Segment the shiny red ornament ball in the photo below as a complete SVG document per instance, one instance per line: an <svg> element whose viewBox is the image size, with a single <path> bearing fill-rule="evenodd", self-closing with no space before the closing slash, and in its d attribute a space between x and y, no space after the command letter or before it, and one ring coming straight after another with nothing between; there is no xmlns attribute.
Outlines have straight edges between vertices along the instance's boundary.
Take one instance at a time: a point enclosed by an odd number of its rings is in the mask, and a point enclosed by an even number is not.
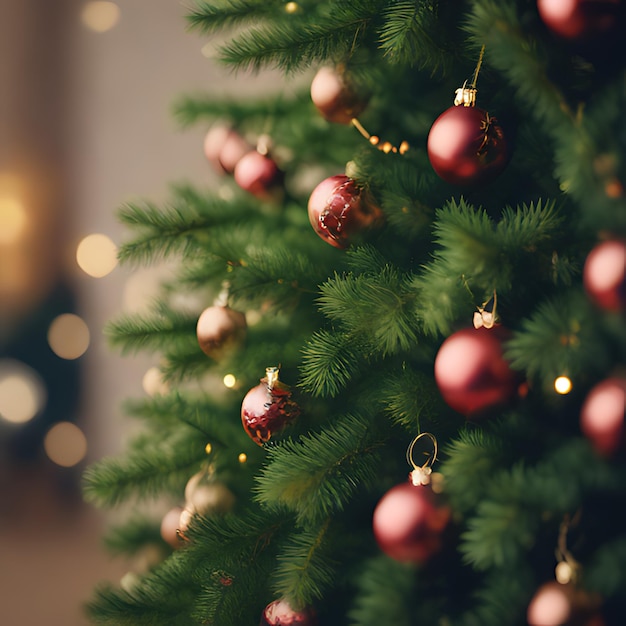
<svg viewBox="0 0 626 626"><path fill-rule="evenodd" d="M503 131L496 119L480 108L460 105L447 109L435 120L428 135L427 148L430 163L437 174L446 182L460 186L471 186L487 183L496 178L508 164L509 152Z"/></svg>
<svg viewBox="0 0 626 626"><path fill-rule="evenodd" d="M243 399L241 410L242 423L245 431L256 444L262 445L270 440L273 434L281 431L295 420L300 415L300 409L296 402L291 399L291 392L288 386L278 380L278 368L267 368L265 378L261 379L260 384L252 388Z"/></svg>
<svg viewBox="0 0 626 626"><path fill-rule="evenodd" d="M626 379L622 378L612 377L601 382L594 386L588 394L581 409L580 422L582 432L590 441L599 454L609 457L624 446L626 401Z"/></svg>
<svg viewBox="0 0 626 626"><path fill-rule="evenodd" d="M315 611L309 607L299 611L292 609L288 601L284 599L280 599L271 603L265 608L261 617L260 626L316 626L318 622Z"/></svg>
<svg viewBox="0 0 626 626"><path fill-rule="evenodd" d="M278 167L276 163L270 156L264 155L253 149L240 159L236 165L234 171L234 178L236 183L244 190L261 199L269 199L274 197L276 191L282 183L283 179L283 173Z"/></svg>
<svg viewBox="0 0 626 626"><path fill-rule="evenodd" d="M337 248L347 248L355 236L370 228L382 223L383 215L381 210L367 191L357 186L354 180L345 175L335 175L324 180L313 190L308 203L308 213L310 222L314 230L324 241Z"/></svg>
<svg viewBox="0 0 626 626"><path fill-rule="evenodd" d="M582 40L596 37L604 34L615 28L624 11L624 5L623 0L537 0L537 9L542 20L549 29L557 36L571 40Z"/></svg>
<svg viewBox="0 0 626 626"><path fill-rule="evenodd" d="M423 563L440 550L442 542L442 534L450 519L450 509L440 503L436 495L428 485L415 486L408 482L397 485L389 490L377 504L373 517L373 530L376 541L381 550L390 557L400 562Z"/></svg>
<svg viewBox="0 0 626 626"><path fill-rule="evenodd" d="M583 284L588 295L595 304L606 311L619 312L626 308L626 242L618 240L607 240L594 247L587 257L583 271Z"/></svg>
<svg viewBox="0 0 626 626"><path fill-rule="evenodd" d="M468 417L477 417L491 409L508 404L517 395L519 384L519 375L512 370L503 356L502 343L510 334L500 326L490 329L483 328L468 328L457 331L443 342L436 356L434 365L435 379L442 397L450 407Z"/></svg>
<svg viewBox="0 0 626 626"><path fill-rule="evenodd" d="M196 327L196 333L199 345L203 352L213 358L219 358L227 351L240 343L244 338L247 326L245 315L226 306L215 305L204 310L199 317Z"/></svg>
<svg viewBox="0 0 626 626"><path fill-rule="evenodd" d="M357 92L356 88L351 84L343 73L333 68L323 67L318 71L311 84L310 92L312 101L323 117L328 121L343 124L348 124L364 110L367 104L367 99Z"/></svg>

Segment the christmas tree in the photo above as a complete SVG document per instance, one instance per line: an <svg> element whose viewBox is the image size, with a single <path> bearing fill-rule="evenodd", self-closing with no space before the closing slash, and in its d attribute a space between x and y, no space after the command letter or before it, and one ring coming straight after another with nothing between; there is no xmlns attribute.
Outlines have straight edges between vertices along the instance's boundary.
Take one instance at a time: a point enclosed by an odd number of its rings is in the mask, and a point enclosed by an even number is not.
<svg viewBox="0 0 626 626"><path fill-rule="evenodd" d="M187 17L196 37L220 36L219 57L231 70L279 70L289 88L257 101L185 96L175 107L182 124L205 125L205 157L224 177L217 189L175 184L167 206L133 202L119 210L130 234L119 255L129 265L170 258L179 268L150 314L119 316L107 328L112 344L126 351L151 350L161 355L160 373L170 391L127 402L126 410L144 423L121 457L101 459L85 473L85 495L100 507L131 503L133 512L105 538L115 551L136 555L157 545L162 557L121 586L97 588L87 610L93 623L123 625L249 624L352 625L606 625L626 622L626 457L624 444L626 168L626 64L619 38L624 34L624 2L493 0L344 0L338 1L196 0Z"/></svg>

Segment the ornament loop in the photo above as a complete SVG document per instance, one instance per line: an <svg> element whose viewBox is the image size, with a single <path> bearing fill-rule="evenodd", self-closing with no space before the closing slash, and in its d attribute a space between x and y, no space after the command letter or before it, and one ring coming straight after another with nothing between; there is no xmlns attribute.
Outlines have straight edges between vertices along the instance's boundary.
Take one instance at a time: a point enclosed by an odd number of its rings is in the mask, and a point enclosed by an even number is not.
<svg viewBox="0 0 626 626"><path fill-rule="evenodd" d="M415 437L410 444L407 450L406 457L408 464L413 467L413 471L410 472L409 477L414 486L422 485L426 485L430 483L432 471L432 467L436 459L438 450L438 445L435 436L427 432L423 432ZM433 449L424 464L420 466L414 461L414 449L417 442L424 437L428 437L432 443Z"/></svg>

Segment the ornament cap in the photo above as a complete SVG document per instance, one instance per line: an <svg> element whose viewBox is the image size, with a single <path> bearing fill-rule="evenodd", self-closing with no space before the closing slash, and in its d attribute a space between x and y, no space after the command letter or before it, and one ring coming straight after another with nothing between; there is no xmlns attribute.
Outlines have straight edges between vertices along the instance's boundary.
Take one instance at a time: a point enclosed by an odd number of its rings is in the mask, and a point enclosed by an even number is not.
<svg viewBox="0 0 626 626"><path fill-rule="evenodd" d="M477 89L474 87L467 87L465 82L462 87L458 88L455 92L454 105L457 106L474 107L476 103Z"/></svg>

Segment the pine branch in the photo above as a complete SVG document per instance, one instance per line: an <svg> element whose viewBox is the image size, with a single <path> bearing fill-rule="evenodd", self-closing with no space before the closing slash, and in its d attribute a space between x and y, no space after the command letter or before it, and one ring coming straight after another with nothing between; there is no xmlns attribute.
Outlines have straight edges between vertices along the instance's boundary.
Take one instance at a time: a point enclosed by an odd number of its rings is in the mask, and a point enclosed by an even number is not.
<svg viewBox="0 0 626 626"><path fill-rule="evenodd" d="M237 69L258 71L264 67L274 66L286 74L305 69L313 64L343 59L359 42L372 19L377 16L377 2L370 0L366 2L346 2L333 5L329 15L316 14L309 20L304 19L296 21L292 19L278 20L260 27L248 29L242 34L233 38L229 44L223 46L219 49L220 57L225 63Z"/></svg>
<svg viewBox="0 0 626 626"><path fill-rule="evenodd" d="M527 377L552 383L556 377L566 374L575 379L584 372L605 372L610 360L605 343L599 340L596 328L595 313L586 298L576 290L571 290L539 305L532 316L522 322L522 327L508 343L505 354L514 368L526 372Z"/></svg>
<svg viewBox="0 0 626 626"><path fill-rule="evenodd" d="M162 547L164 553L169 551L166 547L160 533L160 522L159 522L135 515L124 523L110 528L104 538L104 544L109 551L114 554L135 555L147 546L155 546Z"/></svg>
<svg viewBox="0 0 626 626"><path fill-rule="evenodd" d="M249 23L255 24L265 18L274 16L278 7L282 5L281 1L261 0L231 0L227 3L222 3L218 5L214 2L209 2L205 0L194 0L194 5L189 11L186 17L191 28L199 30L207 35Z"/></svg>
<svg viewBox="0 0 626 626"><path fill-rule="evenodd" d="M330 318L339 322L346 330L371 346L372 351L383 356L410 349L416 345L417 339L413 307L415 294L409 287L410 276L403 275L394 267L388 266L376 274L354 276L350 274L343 276L336 275L321 285L320 309Z"/></svg>
<svg viewBox="0 0 626 626"><path fill-rule="evenodd" d="M268 463L257 478L256 497L262 504L291 509L301 523L323 519L341 511L356 493L372 484L377 475L378 448L380 444L371 432L369 423L362 418L348 416L335 422L323 431L305 436L296 441L288 440L275 447L268 447Z"/></svg>
<svg viewBox="0 0 626 626"><path fill-rule="evenodd" d="M318 397L335 397L362 368L362 354L355 345L353 337L349 334L320 330L315 332L303 350L303 359L299 384L306 392Z"/></svg>
<svg viewBox="0 0 626 626"><path fill-rule="evenodd" d="M142 437L140 449L133 449L127 458L106 458L89 467L84 474L84 495L87 500L101 506L112 507L133 496L142 499L153 497L163 492L181 493L184 486L206 455L203 445L199 444L196 430L179 427L176 432L172 432L168 438L148 446Z"/></svg>
<svg viewBox="0 0 626 626"><path fill-rule="evenodd" d="M142 314L124 315L117 320L108 324L105 328L105 334L109 339L111 345L121 347L123 353L136 352L142 350L162 350L171 346L180 349L182 344L199 351L195 330L197 323L197 316L174 311L165 305L157 303L152 313L147 316Z"/></svg>

